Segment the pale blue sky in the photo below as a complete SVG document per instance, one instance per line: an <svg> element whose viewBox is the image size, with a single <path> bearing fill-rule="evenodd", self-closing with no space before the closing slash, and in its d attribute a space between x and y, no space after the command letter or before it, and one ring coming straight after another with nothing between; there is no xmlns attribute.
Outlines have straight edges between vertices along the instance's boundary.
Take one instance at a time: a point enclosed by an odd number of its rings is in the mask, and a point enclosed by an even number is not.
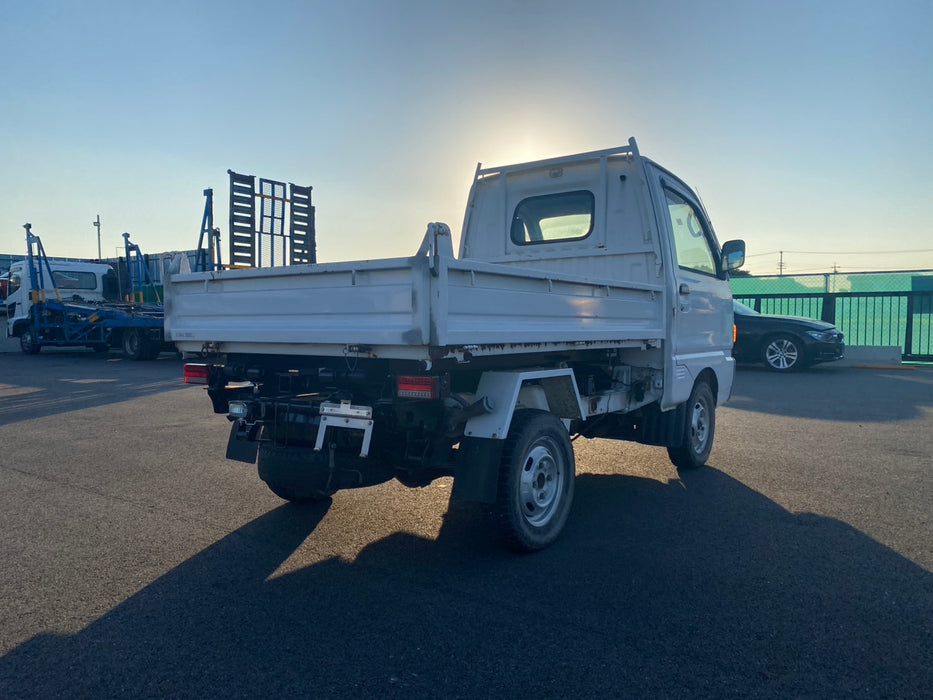
<svg viewBox="0 0 933 700"><path fill-rule="evenodd" d="M720 239L745 238L750 271L774 273L782 249L787 273L826 270L933 268L933 235L929 212L933 194L933 0L766 2L744 1L574 2L431 2L424 0L162 2L0 0L0 254L24 251L23 222L30 221L49 255L95 256L98 246L92 219L100 213L104 255L113 255L127 230L146 253L195 247L206 187L215 188L215 220L226 236L227 169L314 186L320 261L408 255L415 251L428 221L445 221L458 233L476 162L493 165L616 146L635 136L643 153L683 176L703 197ZM921 252L884 255L851 255L884 250Z"/></svg>

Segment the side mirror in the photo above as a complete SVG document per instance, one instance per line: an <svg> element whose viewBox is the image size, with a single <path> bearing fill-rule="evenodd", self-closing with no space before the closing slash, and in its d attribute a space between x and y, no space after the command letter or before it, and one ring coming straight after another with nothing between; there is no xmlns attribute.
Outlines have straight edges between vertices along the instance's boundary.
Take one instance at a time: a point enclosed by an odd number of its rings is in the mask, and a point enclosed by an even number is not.
<svg viewBox="0 0 933 700"><path fill-rule="evenodd" d="M722 247L722 262L723 272L727 272L741 267L745 261L745 241L736 239L725 242Z"/></svg>

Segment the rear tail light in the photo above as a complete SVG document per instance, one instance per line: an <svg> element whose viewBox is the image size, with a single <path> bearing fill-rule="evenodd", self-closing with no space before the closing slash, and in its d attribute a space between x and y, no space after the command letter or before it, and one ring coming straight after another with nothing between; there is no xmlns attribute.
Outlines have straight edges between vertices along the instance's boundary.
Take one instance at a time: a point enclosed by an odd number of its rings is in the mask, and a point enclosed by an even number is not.
<svg viewBox="0 0 933 700"><path fill-rule="evenodd" d="M186 363L184 366L184 382L187 384L209 384L210 368L207 364L193 363Z"/></svg>
<svg viewBox="0 0 933 700"><path fill-rule="evenodd" d="M433 376L397 376L397 396L401 398L432 399L438 398L438 378Z"/></svg>

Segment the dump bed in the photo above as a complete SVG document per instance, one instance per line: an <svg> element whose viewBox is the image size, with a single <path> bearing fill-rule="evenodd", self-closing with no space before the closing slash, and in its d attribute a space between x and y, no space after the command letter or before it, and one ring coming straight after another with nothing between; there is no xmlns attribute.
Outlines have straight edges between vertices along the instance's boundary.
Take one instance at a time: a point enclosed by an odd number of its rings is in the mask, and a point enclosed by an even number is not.
<svg viewBox="0 0 933 700"><path fill-rule="evenodd" d="M516 266L453 258L450 232L443 224L432 224L417 255L405 258L193 273L180 271L170 275L165 288L165 334L181 351L339 356L350 355L419 360L566 349L657 345L663 336L663 286L591 280Z"/></svg>

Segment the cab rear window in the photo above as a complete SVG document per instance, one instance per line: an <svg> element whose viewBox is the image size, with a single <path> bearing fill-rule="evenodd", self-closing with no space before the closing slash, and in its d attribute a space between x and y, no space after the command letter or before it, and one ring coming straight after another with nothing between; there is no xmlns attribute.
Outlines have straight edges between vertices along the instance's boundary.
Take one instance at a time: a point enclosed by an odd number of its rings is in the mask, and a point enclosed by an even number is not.
<svg viewBox="0 0 933 700"><path fill-rule="evenodd" d="M590 191L580 190L532 197L522 200L516 208L512 219L510 236L513 243L520 245L530 245L584 239L593 231L595 199Z"/></svg>

